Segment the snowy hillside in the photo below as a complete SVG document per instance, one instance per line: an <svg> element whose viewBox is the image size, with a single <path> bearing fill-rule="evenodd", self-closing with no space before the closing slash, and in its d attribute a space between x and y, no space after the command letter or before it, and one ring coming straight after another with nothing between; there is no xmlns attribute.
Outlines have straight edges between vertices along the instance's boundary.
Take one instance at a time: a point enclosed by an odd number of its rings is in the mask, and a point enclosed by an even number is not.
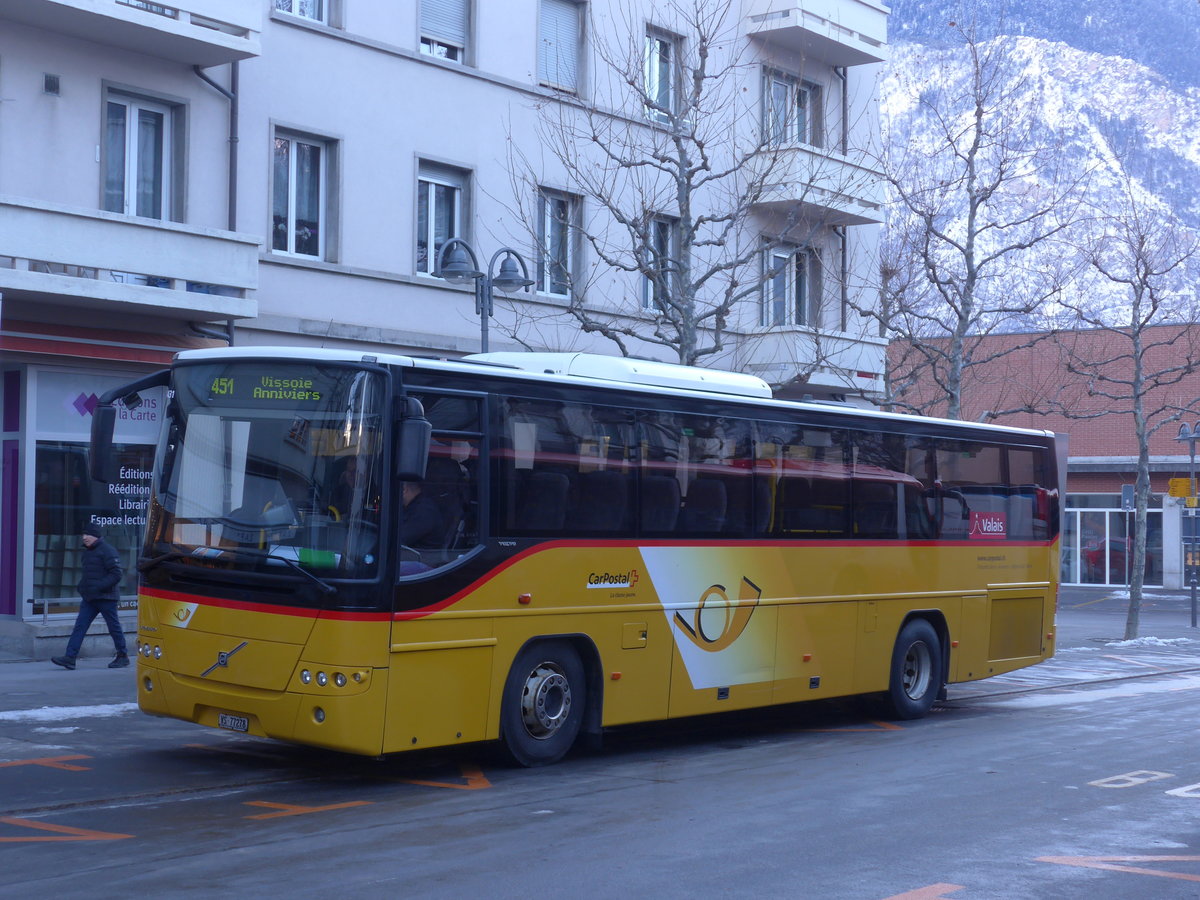
<svg viewBox="0 0 1200 900"><path fill-rule="evenodd" d="M995 38L1003 66L1005 105L1016 129L1027 128L1028 140L1053 151L1061 178L1085 177L1076 196L1082 201L1081 218L1093 217L1091 224L1078 226L1058 243L1037 248L1027 263L1033 268L1050 270L1063 263L1064 241L1082 245L1095 225L1094 215L1119 209L1123 182L1128 175L1140 202L1185 234L1200 231L1200 88L1182 86L1141 63L1082 49L1040 37L1021 35ZM934 157L940 139L933 111L970 118L963 104L969 93L971 70L961 44L931 5L905 1L892 7L892 58L883 76L880 97L885 144ZM1071 7L1060 28L1077 39L1091 35L1093 44L1104 43L1076 13L1085 8L1095 17L1116 9L1116 3L1042 3L1043 17L1022 23L1025 31L1046 30L1047 7ZM1011 184L1006 202L1034 204L1047 193L1046 171L1030 166L1025 184ZM936 21L942 21L939 42L922 44L902 41L906 36L927 37ZM1187 292L1200 274L1200 259L1173 289ZM1112 291L1114 304L1120 299L1114 285L1091 283L1079 289ZM1190 0L1187 9L1200 21L1200 5ZM1182 13L1169 3L1164 20Z"/></svg>

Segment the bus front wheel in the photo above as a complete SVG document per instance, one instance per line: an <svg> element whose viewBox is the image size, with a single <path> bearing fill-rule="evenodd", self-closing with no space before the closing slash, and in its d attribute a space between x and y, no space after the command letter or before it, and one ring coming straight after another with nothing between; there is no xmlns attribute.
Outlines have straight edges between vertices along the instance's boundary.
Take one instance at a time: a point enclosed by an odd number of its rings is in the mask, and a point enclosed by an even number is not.
<svg viewBox="0 0 1200 900"><path fill-rule="evenodd" d="M529 767L552 764L562 758L574 743L582 724L586 692L584 670L577 651L567 641L545 641L528 645L517 656L507 678L501 711L501 737L509 756L518 764Z"/></svg>
<svg viewBox="0 0 1200 900"><path fill-rule="evenodd" d="M929 712L941 688L941 643L933 626L926 619L912 619L902 628L893 650L887 706L889 713L896 719L917 719Z"/></svg>

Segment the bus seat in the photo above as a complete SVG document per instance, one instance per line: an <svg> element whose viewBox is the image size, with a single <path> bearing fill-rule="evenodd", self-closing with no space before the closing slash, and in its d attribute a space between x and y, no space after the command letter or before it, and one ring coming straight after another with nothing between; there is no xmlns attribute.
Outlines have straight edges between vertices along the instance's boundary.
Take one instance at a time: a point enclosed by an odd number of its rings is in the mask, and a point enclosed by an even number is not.
<svg viewBox="0 0 1200 900"><path fill-rule="evenodd" d="M515 526L521 532L553 533L561 531L565 522L570 481L565 474L554 472L532 471L523 482L520 500L516 509Z"/></svg>
<svg viewBox="0 0 1200 900"><path fill-rule="evenodd" d="M573 529L585 532L597 531L610 532L622 530L627 525L627 519L629 484L626 475L612 469L582 473L579 479L578 497L571 518Z"/></svg>
<svg viewBox="0 0 1200 900"><path fill-rule="evenodd" d="M680 507L680 493L678 481L672 476L653 475L641 477L641 490L640 523L642 532L670 532L675 529Z"/></svg>
<svg viewBox="0 0 1200 900"><path fill-rule="evenodd" d="M457 541L463 521L466 498L466 490L463 469L456 461L447 458L431 457L428 463L425 482L422 489L436 504L441 515L445 530L440 549L451 549Z"/></svg>
<svg viewBox="0 0 1200 900"><path fill-rule="evenodd" d="M724 483L716 478L699 478L690 483L682 514L682 531L689 533L706 533L719 532L724 523L727 506L727 495Z"/></svg>
<svg viewBox="0 0 1200 900"><path fill-rule="evenodd" d="M894 486L890 484L860 480L856 480L853 486L854 496L855 538L898 538L897 499Z"/></svg>

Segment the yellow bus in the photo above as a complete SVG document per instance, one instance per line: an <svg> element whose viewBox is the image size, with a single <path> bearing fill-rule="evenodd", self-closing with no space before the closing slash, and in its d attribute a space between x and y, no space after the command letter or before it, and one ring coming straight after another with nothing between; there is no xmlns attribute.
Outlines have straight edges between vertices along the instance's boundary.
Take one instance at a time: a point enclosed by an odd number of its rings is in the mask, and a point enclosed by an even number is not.
<svg viewBox="0 0 1200 900"><path fill-rule="evenodd" d="M524 766L557 762L577 740L611 726L849 695L878 694L895 718L919 718L953 684L1036 664L1053 654L1064 442L1051 433L896 415L833 404L776 401L765 383L751 376L587 354L492 353L451 361L336 351L241 347L181 352L171 367L102 397L93 432L93 473L104 477L116 400L135 407L139 391L165 386L168 399L140 568L137 685L141 710L218 728L367 755L496 740Z"/></svg>

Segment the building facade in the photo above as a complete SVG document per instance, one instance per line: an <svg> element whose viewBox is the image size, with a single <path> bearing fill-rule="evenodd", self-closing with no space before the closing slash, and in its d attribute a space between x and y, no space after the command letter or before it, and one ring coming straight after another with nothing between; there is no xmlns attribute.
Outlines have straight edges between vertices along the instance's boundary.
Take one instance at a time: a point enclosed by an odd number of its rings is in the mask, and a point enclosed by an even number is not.
<svg viewBox="0 0 1200 900"><path fill-rule="evenodd" d="M491 349L620 351L616 343L582 327L572 308L627 334L628 353L675 362L676 347L650 340L683 272L690 215L719 220L723 202L697 192L699 210L681 210L680 194L659 190L638 201L634 181L615 177L614 195L584 177L613 158L612 147L653 147L706 120L723 139L705 146L721 165L734 163L738 196L722 239L742 255L700 290L737 296L715 334L712 315L693 328L701 344L721 347L701 363L751 372L797 395L870 397L882 388L883 345L852 308L870 303L883 183L869 161L876 135L875 66L885 57L887 9L872 0L714 0L704 19L689 21L669 4L627 0L411 0L401 3L341 0L0 0L0 450L0 623L39 624L73 612L77 533L87 521L101 521L129 564L135 557L161 400L122 413L117 435L126 462L119 483L95 485L86 476L86 444L95 397L116 384L163 366L177 349L221 343L341 347L452 357L479 351L487 326ZM499 248L515 249L533 285L495 304L494 319L477 316L474 288L437 278L438 252L453 237L466 242L484 272ZM701 43L710 52L714 103L692 108L688 91ZM600 127L606 139L551 152L567 125ZM637 230L623 234L613 216L613 195L643 204Z"/></svg>

